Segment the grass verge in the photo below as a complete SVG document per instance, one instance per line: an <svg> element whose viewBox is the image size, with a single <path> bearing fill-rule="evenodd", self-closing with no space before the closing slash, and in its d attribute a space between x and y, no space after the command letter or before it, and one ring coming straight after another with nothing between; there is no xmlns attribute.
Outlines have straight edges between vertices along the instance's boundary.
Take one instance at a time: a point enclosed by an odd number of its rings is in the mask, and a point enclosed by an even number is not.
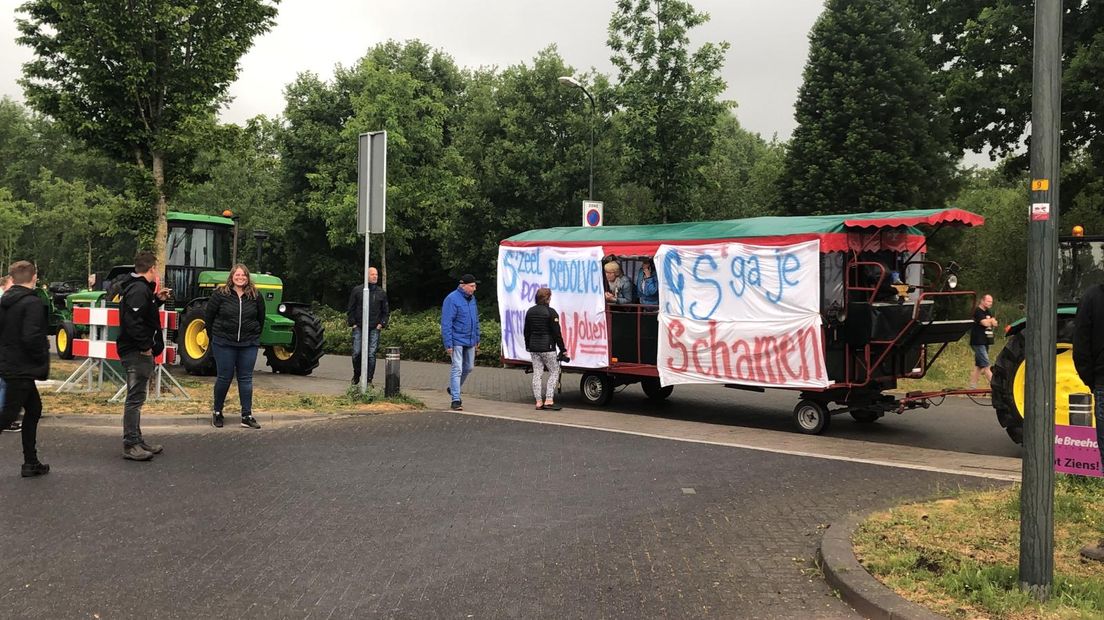
<svg viewBox="0 0 1104 620"><path fill-rule="evenodd" d="M260 413L314 412L323 413L384 413L422 409L424 405L420 400L404 394L390 398L385 397L382 391L370 386L367 394L361 395L356 387L352 387L344 394L314 394L268 389L255 386L253 395L254 411ZM55 393L54 388L41 389L44 411L48 414L78 413L83 414L122 414L122 402L108 402L115 390L87 393ZM142 413L192 415L207 415L212 409L213 396L210 384L185 375L179 380L193 400L147 400ZM50 378L63 381L79 366L79 361L56 361L52 362ZM223 412L231 416L240 412L236 387L232 385Z"/></svg>
<svg viewBox="0 0 1104 620"><path fill-rule="evenodd" d="M1051 600L1040 605L1018 589L1020 486L991 491L963 493L956 498L903 506L870 516L856 531L853 541L857 559L877 578L905 598L951 618L991 618L1004 620L1094 618L1104 618L1104 563L1082 560L1077 552L1082 545L1094 543L1104 537L1104 480L1058 474L1055 495L1055 569Z"/></svg>

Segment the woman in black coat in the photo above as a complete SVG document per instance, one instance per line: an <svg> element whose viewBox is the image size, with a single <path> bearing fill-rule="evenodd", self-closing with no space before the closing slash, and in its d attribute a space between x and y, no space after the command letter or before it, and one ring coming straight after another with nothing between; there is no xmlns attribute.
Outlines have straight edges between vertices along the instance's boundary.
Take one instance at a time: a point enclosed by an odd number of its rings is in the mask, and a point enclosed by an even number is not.
<svg viewBox="0 0 1104 620"><path fill-rule="evenodd" d="M252 413L252 395L253 371L256 361L261 333L265 318L265 302L252 281L248 268L242 264L236 264L231 270L225 285L217 288L208 301L205 310L205 321L217 370L217 376L214 387L213 425L222 428L224 422L222 410L232 380L236 374L241 408L241 426L259 430L259 425Z"/></svg>
<svg viewBox="0 0 1104 620"><path fill-rule="evenodd" d="M531 354L533 370L533 391L537 410L560 410L561 406L554 404L554 395L560 373L558 349L561 355L566 349L562 337L558 313L549 306L552 294L550 288L539 288L535 295L535 304L527 312L524 324L524 337L526 348ZM546 369L548 373L547 388L542 392L543 375Z"/></svg>

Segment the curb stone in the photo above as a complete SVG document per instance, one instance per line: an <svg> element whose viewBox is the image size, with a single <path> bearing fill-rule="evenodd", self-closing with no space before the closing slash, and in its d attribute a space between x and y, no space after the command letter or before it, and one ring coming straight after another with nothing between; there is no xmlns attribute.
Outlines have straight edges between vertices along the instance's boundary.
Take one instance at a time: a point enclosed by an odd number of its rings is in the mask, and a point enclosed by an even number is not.
<svg viewBox="0 0 1104 620"><path fill-rule="evenodd" d="M873 620L947 620L941 616L918 604L908 601L870 575L855 557L851 541L853 533L867 515L852 513L829 526L823 536L817 553L828 584L839 592L843 601L848 602L860 615Z"/></svg>

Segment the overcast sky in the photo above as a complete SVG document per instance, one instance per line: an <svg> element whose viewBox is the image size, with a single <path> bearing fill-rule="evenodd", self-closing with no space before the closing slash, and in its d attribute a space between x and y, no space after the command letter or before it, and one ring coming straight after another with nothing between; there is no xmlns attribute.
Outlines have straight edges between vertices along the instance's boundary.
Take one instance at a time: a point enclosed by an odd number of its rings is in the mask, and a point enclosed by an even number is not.
<svg viewBox="0 0 1104 620"><path fill-rule="evenodd" d="M282 0L276 27L258 39L243 60L240 77L230 90L234 99L222 118L237 123L257 114L275 115L283 112L283 89L300 72L309 70L329 79L336 64L351 66L373 45L388 40L418 39L451 55L459 66L506 66L530 62L540 50L554 43L567 63L581 73L593 67L611 76L613 72L606 43L608 22L615 3L611 0L386 0ZM738 102L736 113L743 126L768 138L788 139L794 127L793 107L807 54L809 31L822 9L823 0L692 0L694 7L711 15L711 22L692 31L694 42L727 41L731 45L723 72L729 88L725 96ZM0 0L0 94L23 101L17 81L23 63L31 57L28 49L15 44L15 10L24 0Z"/></svg>

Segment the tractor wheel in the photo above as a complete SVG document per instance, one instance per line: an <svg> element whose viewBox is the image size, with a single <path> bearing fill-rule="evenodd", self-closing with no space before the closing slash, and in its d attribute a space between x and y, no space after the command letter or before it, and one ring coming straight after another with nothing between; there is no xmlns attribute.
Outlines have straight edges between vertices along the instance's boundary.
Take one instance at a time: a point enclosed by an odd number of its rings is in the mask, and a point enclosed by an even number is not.
<svg viewBox="0 0 1104 620"><path fill-rule="evenodd" d="M204 318L205 302L194 304L188 307L181 318L178 333L179 346L178 350L180 359L185 371L192 375L207 376L212 376L216 374L216 367L213 354L210 349L209 337Z"/></svg>
<svg viewBox="0 0 1104 620"><path fill-rule="evenodd" d="M71 321L63 321L59 326L55 336L55 346L58 357L64 360L68 360L74 358L73 349L73 342L77 336L74 325Z"/></svg>
<svg viewBox="0 0 1104 620"><path fill-rule="evenodd" d="M659 401L665 400L673 393L673 386L662 387L658 378L647 377L641 380L641 386L644 392L649 399Z"/></svg>
<svg viewBox="0 0 1104 620"><path fill-rule="evenodd" d="M1025 395L1025 366L1026 342L1025 335L1023 331L1009 338L992 368L993 376L991 385L992 401L999 421L1011 439L1019 444L1023 444L1023 415ZM1073 365L1071 344L1059 342L1056 351L1055 415L1057 424L1066 425L1069 421L1069 395L1075 393L1089 393L1093 392L1080 379Z"/></svg>
<svg viewBox="0 0 1104 620"><path fill-rule="evenodd" d="M583 375L580 382L580 389L584 399L589 404L599 406L604 406L608 404L612 398L613 394L613 385L609 376L603 373L594 373L588 372Z"/></svg>
<svg viewBox="0 0 1104 620"><path fill-rule="evenodd" d="M819 434L823 432L829 427L831 420L831 415L826 405L812 400L805 399L800 401L795 407L793 413L793 418L800 432L807 434Z"/></svg>
<svg viewBox="0 0 1104 620"><path fill-rule="evenodd" d="M294 321L292 344L286 345L274 345L265 347L265 355L268 365L274 373L301 375L309 375L319 365L319 361L323 354L324 330L321 321L306 308L293 307L288 310L288 317Z"/></svg>

